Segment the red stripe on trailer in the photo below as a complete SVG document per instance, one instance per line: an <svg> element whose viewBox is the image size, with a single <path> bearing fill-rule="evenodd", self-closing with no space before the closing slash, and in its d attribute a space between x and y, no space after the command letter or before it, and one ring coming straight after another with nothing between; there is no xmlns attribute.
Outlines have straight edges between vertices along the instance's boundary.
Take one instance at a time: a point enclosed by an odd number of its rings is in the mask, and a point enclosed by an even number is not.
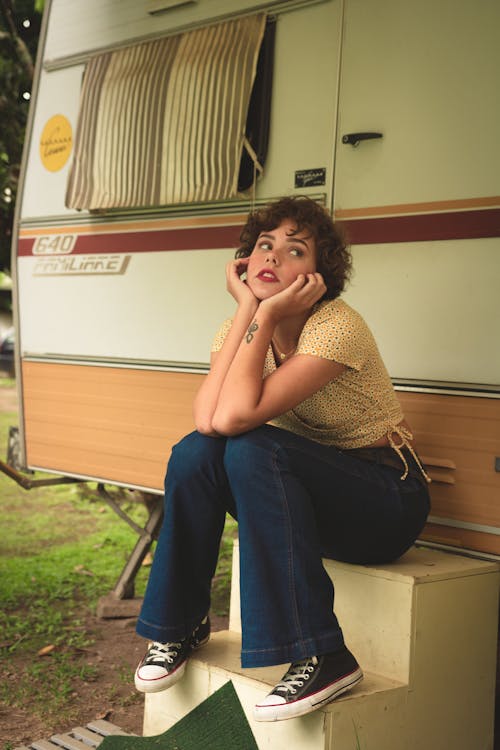
<svg viewBox="0 0 500 750"><path fill-rule="evenodd" d="M354 245L363 244L448 240L455 239L474 239L500 236L500 208L485 210L476 210L374 218L338 220L344 228L349 242Z"/></svg>
<svg viewBox="0 0 500 750"><path fill-rule="evenodd" d="M68 233L77 235L76 243L70 254L93 254L158 252L234 248L239 247L239 238L242 225L223 226L180 229L164 229L153 231L128 232L84 234L78 235L78 231L72 231L68 226ZM33 255L33 247L37 238L20 238L18 244L18 256L28 256ZM47 236L51 236L51 229L47 227Z"/></svg>

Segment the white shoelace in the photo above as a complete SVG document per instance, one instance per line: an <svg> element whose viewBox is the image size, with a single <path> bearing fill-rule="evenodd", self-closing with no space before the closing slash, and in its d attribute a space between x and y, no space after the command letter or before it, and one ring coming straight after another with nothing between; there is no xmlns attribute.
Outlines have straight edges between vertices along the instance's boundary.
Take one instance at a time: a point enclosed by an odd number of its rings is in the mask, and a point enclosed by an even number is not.
<svg viewBox="0 0 500 750"><path fill-rule="evenodd" d="M167 661L170 665L178 654L178 650L183 645L179 642L174 642L163 644L158 642L154 642L149 650L144 664L153 664L157 662Z"/></svg>
<svg viewBox="0 0 500 750"><path fill-rule="evenodd" d="M318 662L317 656L314 656L307 659L302 660L291 665L291 666L280 682L277 684L272 692L281 692L295 694L298 688L303 687L304 681L308 680L311 673L313 673Z"/></svg>

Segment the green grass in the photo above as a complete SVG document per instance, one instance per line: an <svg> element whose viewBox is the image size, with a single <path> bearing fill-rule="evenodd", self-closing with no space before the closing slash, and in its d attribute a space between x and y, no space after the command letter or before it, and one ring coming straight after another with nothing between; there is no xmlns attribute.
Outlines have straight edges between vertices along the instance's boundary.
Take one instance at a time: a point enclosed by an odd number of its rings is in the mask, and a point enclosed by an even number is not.
<svg viewBox="0 0 500 750"><path fill-rule="evenodd" d="M229 610L229 604L231 580L233 541L237 534L237 522L229 516L227 516L224 532L222 537L218 565L214 578L212 588L212 610L215 614L223 616L227 615Z"/></svg>
<svg viewBox="0 0 500 750"><path fill-rule="evenodd" d="M78 681L91 682L95 675L95 667L87 665L81 655L92 643L92 634L87 632L84 625L86 614L95 610L98 599L113 588L137 539L136 535L95 492L95 484L79 484L44 487L26 491L0 472L0 525L2 532L0 551L0 653L3 673L16 670L16 659L30 657L23 667L23 680L0 680L0 701L11 706L30 704L31 710L41 716L60 716L70 695L74 695ZM213 611L220 615L228 614L232 543L237 524L229 518L221 547L221 554L213 589ZM136 494L117 488L110 491L121 507L141 526L147 520L147 510ZM17 424L17 413L0 413L0 456L5 457L9 426ZM149 567L142 567L136 579L136 597L144 593ZM39 650L48 645L55 647L48 659L36 658ZM14 381L2 379L0 388L11 388Z"/></svg>

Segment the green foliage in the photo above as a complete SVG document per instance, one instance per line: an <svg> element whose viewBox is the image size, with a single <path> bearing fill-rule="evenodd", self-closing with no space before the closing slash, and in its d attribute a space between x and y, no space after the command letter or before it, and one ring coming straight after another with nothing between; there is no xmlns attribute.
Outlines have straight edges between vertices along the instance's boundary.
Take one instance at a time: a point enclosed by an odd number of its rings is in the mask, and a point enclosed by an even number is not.
<svg viewBox="0 0 500 750"><path fill-rule="evenodd" d="M0 121L2 125L0 131L0 269L10 267L10 250L14 209L20 169L21 158L33 76L33 60L35 59L41 20L40 11L36 10L34 0L0 0Z"/></svg>

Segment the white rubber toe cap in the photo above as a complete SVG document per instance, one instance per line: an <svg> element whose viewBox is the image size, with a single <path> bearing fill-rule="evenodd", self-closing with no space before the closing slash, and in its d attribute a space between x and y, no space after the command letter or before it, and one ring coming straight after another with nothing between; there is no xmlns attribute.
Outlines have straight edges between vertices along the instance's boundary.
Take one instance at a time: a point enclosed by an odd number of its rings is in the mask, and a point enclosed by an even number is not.
<svg viewBox="0 0 500 750"><path fill-rule="evenodd" d="M159 692L168 688L174 684L183 676L187 662L183 662L174 672L166 673L164 668L154 665L147 665L139 666L136 671L134 680L136 689L140 692L147 693Z"/></svg>
<svg viewBox="0 0 500 750"><path fill-rule="evenodd" d="M282 705L286 703L285 698L274 694L268 694L263 700L256 704L256 708L277 705Z"/></svg>
<svg viewBox="0 0 500 750"><path fill-rule="evenodd" d="M165 676L166 672L164 668L156 665L146 665L138 667L136 674L138 679L147 681L154 680L158 679Z"/></svg>

